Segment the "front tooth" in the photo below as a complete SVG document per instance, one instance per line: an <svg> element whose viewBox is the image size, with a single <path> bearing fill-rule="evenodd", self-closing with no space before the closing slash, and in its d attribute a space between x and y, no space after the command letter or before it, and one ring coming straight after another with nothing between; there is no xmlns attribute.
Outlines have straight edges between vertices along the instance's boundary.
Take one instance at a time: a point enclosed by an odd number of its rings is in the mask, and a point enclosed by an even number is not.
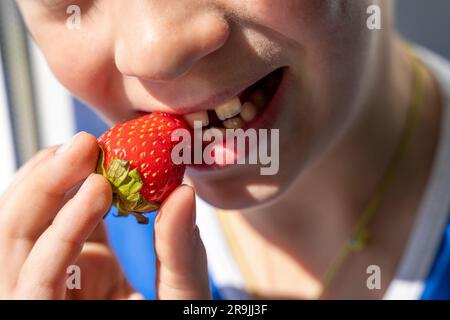
<svg viewBox="0 0 450 320"><path fill-rule="evenodd" d="M199 111L201 112L192 113L184 115L184 118L188 124L192 127L194 127L194 122L197 121L201 121L202 125L202 127L205 127L209 125L209 117L207 111Z"/></svg>
<svg viewBox="0 0 450 320"><path fill-rule="evenodd" d="M242 108L241 102L240 101L238 97L234 97L234 98L230 100L215 108L215 111L219 119L223 121L227 119L231 118L237 115L241 112Z"/></svg>
<svg viewBox="0 0 450 320"><path fill-rule="evenodd" d="M249 102L247 102L243 104L241 114L240 112L240 117L246 122L248 123L252 121L256 116L258 112L257 108L256 107L253 103Z"/></svg>
<svg viewBox="0 0 450 320"><path fill-rule="evenodd" d="M228 119L224 121L223 122L224 127L228 129L239 129L243 127L244 127L245 123L244 122L241 118L237 117L233 117L235 118Z"/></svg>

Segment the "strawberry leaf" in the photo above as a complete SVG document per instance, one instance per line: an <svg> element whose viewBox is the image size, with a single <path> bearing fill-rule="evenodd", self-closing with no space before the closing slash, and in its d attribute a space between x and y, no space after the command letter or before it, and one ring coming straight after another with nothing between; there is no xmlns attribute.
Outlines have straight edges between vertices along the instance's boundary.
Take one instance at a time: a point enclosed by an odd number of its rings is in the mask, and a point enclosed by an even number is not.
<svg viewBox="0 0 450 320"><path fill-rule="evenodd" d="M107 178L110 183L111 183L113 191L113 204L118 210L118 216L127 216L131 214L135 216L139 223L146 224L148 223L148 218L144 217L142 213L150 212L158 209L160 204L147 201L140 193L143 186L143 182L137 169L130 170L130 162L122 159L112 158L107 170L105 167L103 150L102 148L97 167L97 172Z"/></svg>

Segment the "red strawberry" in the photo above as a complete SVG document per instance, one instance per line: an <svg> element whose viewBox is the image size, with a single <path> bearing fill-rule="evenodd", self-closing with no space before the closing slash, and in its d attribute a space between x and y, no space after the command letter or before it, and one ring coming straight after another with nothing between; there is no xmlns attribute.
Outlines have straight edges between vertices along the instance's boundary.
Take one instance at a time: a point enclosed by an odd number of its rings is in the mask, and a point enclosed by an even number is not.
<svg viewBox="0 0 450 320"><path fill-rule="evenodd" d="M113 204L118 208L120 216L134 215L140 223L148 224L148 219L141 214L159 209L160 204L167 198L170 193L182 183L186 165L175 165L171 158L171 152L176 143L171 141L171 135L174 130L179 129L189 130L187 125L181 118L164 113L151 113L140 118L115 126L102 135L98 140L102 151L98 165L97 172L103 175L111 182L113 189Z"/></svg>

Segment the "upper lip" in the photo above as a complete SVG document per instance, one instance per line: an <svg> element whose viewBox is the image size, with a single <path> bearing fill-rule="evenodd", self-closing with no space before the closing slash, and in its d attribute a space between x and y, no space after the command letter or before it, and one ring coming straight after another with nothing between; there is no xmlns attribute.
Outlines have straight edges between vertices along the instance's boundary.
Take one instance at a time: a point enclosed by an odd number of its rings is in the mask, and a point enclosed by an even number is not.
<svg viewBox="0 0 450 320"><path fill-rule="evenodd" d="M194 113L213 109L218 106L236 96L237 96L250 87L276 70L274 69L266 73L262 76L256 77L249 81L245 83L225 90L217 94L212 95L207 99L200 102L188 105L171 105L165 108L173 111L169 113L179 114L180 115ZM158 110L156 110L140 110L138 111L153 112Z"/></svg>

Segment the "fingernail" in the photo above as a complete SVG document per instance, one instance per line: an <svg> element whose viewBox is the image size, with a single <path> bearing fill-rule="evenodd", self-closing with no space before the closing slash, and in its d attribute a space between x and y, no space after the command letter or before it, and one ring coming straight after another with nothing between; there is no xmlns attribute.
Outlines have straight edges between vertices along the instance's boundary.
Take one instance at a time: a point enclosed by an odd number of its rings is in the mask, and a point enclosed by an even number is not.
<svg viewBox="0 0 450 320"><path fill-rule="evenodd" d="M59 147L55 153L56 155L60 155L65 153L74 145L74 141L75 141L77 136L81 134L79 133L75 134L70 140Z"/></svg>

